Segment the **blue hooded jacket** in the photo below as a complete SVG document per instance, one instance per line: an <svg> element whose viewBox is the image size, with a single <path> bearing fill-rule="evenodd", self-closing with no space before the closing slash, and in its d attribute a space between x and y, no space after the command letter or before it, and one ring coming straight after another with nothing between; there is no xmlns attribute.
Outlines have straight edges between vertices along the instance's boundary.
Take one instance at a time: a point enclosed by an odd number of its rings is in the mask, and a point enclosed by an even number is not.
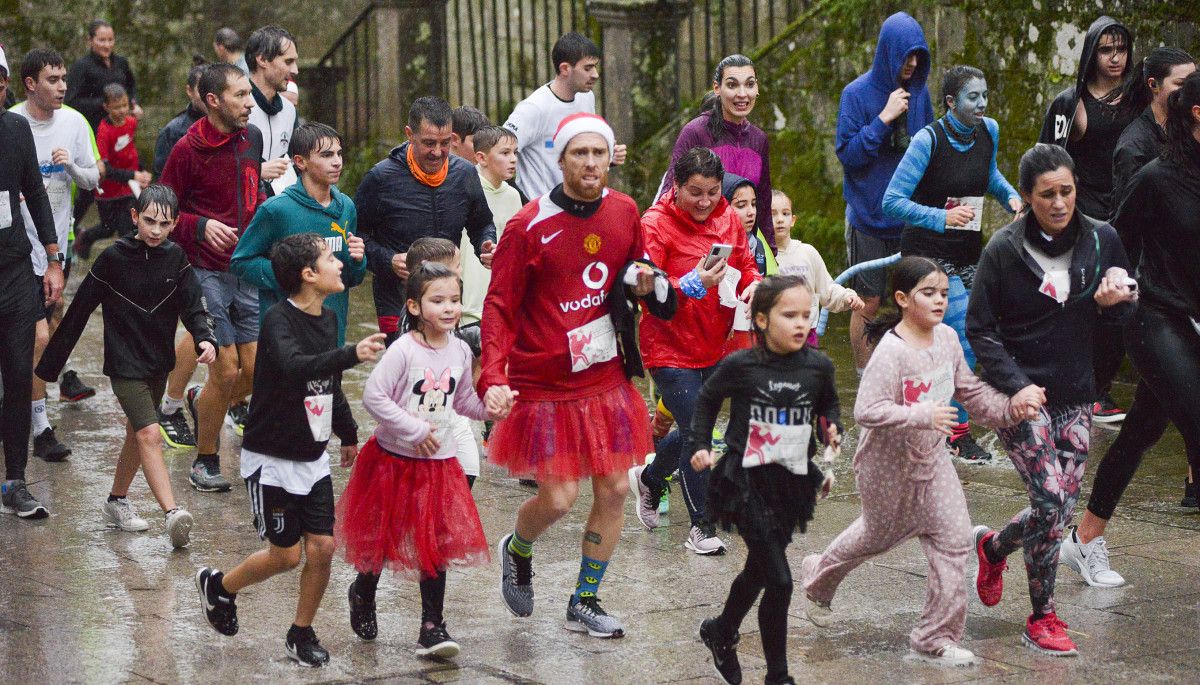
<svg viewBox="0 0 1200 685"><path fill-rule="evenodd" d="M843 196L846 202L846 218L852 227L874 237L885 239L899 238L903 223L884 215L882 204L884 193L906 150L894 148L891 142L893 128L879 118L892 91L899 87L899 76L909 54L916 52L918 56L917 68L906 86L910 94L907 116L907 134L912 136L934 121L933 107L927 87L930 64L930 54L921 25L907 13L899 12L887 18L881 28L873 64L870 70L843 88L840 102L836 136L836 153L844 168Z"/></svg>

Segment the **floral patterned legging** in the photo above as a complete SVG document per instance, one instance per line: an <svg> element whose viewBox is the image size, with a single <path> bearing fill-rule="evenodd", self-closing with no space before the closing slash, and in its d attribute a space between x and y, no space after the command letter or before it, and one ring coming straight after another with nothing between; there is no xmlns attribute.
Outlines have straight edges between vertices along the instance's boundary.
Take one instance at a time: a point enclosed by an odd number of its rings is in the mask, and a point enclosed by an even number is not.
<svg viewBox="0 0 1200 685"><path fill-rule="evenodd" d="M1089 448L1092 417L1090 405L1074 405L1059 407L1043 407L1038 418L997 432L1029 492L1030 506L1018 514L992 540L992 551L998 556L1007 556L1023 546L1031 601L1035 615L1043 615L1054 611L1053 593L1064 527L1071 519L1079 495Z"/></svg>

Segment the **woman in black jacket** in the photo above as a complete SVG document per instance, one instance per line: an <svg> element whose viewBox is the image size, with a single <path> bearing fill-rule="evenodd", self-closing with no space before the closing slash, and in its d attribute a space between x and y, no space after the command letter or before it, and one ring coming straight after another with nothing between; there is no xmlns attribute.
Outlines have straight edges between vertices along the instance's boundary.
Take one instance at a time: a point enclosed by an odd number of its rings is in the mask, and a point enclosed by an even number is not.
<svg viewBox="0 0 1200 685"><path fill-rule="evenodd" d="M1174 423L1184 439L1188 461L1193 473L1200 469L1200 357L1200 117L1193 108L1200 107L1200 72L1193 72L1170 98L1167 121L1167 144L1161 157L1152 161L1133 176L1128 193L1113 220L1124 242L1139 249L1138 281L1144 297L1132 324L1125 328L1125 341L1131 359L1140 376L1130 413L1120 433L1099 466L1086 513L1077 531L1064 544L1064 561L1080 572L1089 583L1096 586L1093 570L1098 562L1087 553L1096 541L1102 541L1105 527L1147 449L1162 436L1168 421Z"/></svg>
<svg viewBox="0 0 1200 685"><path fill-rule="evenodd" d="M1075 655L1075 646L1055 612L1053 594L1063 528L1070 519L1079 494L1089 446L1095 384L1092 355L1097 328L1102 322L1121 323L1134 312L1137 292L1129 287L1125 252L1114 229L1075 210L1076 181L1071 157L1062 147L1039 143L1022 157L1019 169L1019 190L1028 207L1013 223L998 232L983 251L968 309L967 335L983 368L985 381L1010 396L1032 385L1045 393L1039 418L997 432L1028 490L1031 504L998 532L981 525L975 528L975 545L979 562L977 589L985 605L995 605L1000 599L1006 556L1023 547L1033 611L1027 620L1024 643L1045 654Z"/></svg>

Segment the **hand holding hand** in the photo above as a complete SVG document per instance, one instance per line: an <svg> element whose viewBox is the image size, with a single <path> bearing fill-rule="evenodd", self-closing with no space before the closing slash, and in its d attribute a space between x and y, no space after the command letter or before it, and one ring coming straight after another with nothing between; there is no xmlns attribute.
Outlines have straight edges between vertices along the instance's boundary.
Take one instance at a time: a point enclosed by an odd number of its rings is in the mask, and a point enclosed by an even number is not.
<svg viewBox="0 0 1200 685"><path fill-rule="evenodd" d="M495 241L487 240L481 245L480 262L486 268L490 269L493 262L496 245Z"/></svg>
<svg viewBox="0 0 1200 685"><path fill-rule="evenodd" d="M197 356L197 363L204 364L211 364L216 360L217 356L216 350L212 342L208 341L201 341L198 345L199 349L203 351Z"/></svg>
<svg viewBox="0 0 1200 685"><path fill-rule="evenodd" d="M147 171L136 171L134 174L134 181L143 189L147 188L152 183L152 174Z"/></svg>
<svg viewBox="0 0 1200 685"><path fill-rule="evenodd" d="M340 463L341 467L346 468L353 466L358 453L358 445L347 445L343 444L340 449Z"/></svg>
<svg viewBox="0 0 1200 685"><path fill-rule="evenodd" d="M1014 197L1009 199L1008 204L1013 213L1019 213L1023 207L1023 202L1018 198Z"/></svg>
<svg viewBox="0 0 1200 685"><path fill-rule="evenodd" d="M353 261L361 262L365 257L365 244L363 240L353 233L347 232L347 248L350 256Z"/></svg>
<svg viewBox="0 0 1200 685"><path fill-rule="evenodd" d="M712 467L715 462L711 451L707 450L697 450L693 455L690 461L693 469L698 472Z"/></svg>
<svg viewBox="0 0 1200 685"><path fill-rule="evenodd" d="M819 499L826 499L830 494L835 481L833 470L831 468L824 472L824 479L820 488Z"/></svg>
<svg viewBox="0 0 1200 685"><path fill-rule="evenodd" d="M355 350L359 362L375 361L379 353L385 349L384 341L387 335L383 333L376 333L366 337L357 343Z"/></svg>
<svg viewBox="0 0 1200 685"><path fill-rule="evenodd" d="M1137 291L1128 284L1128 274L1122 269L1114 268L1109 270L1105 277L1101 281L1094 295L1095 302L1102 308L1107 308L1125 302L1137 301Z"/></svg>
<svg viewBox="0 0 1200 685"><path fill-rule="evenodd" d="M1034 384L1030 384L1013 395L1010 401L1010 411L1013 418L1018 420L1022 419L1031 420L1037 417L1039 410L1046 402L1045 389Z"/></svg>
<svg viewBox="0 0 1200 685"><path fill-rule="evenodd" d="M939 404L934 406L931 423L931 427L935 430L948 436L952 435L954 427L958 425L958 410L951 406L943 404Z"/></svg>
<svg viewBox="0 0 1200 685"><path fill-rule="evenodd" d="M974 208L967 205L959 205L946 211L946 226L952 228L959 228L964 227L974 219L975 215Z"/></svg>

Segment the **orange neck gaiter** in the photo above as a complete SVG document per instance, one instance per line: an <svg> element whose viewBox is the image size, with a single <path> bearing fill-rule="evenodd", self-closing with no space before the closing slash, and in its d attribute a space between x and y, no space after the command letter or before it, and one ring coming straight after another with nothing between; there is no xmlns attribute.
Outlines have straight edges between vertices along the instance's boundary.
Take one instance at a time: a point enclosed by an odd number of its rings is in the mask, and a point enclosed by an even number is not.
<svg viewBox="0 0 1200 685"><path fill-rule="evenodd" d="M410 143L407 152L406 160L412 174L416 180L425 185L436 188L440 186L446 179L448 172L448 158L437 172L433 174L429 174L423 171L417 163L414 157L412 144Z"/></svg>

